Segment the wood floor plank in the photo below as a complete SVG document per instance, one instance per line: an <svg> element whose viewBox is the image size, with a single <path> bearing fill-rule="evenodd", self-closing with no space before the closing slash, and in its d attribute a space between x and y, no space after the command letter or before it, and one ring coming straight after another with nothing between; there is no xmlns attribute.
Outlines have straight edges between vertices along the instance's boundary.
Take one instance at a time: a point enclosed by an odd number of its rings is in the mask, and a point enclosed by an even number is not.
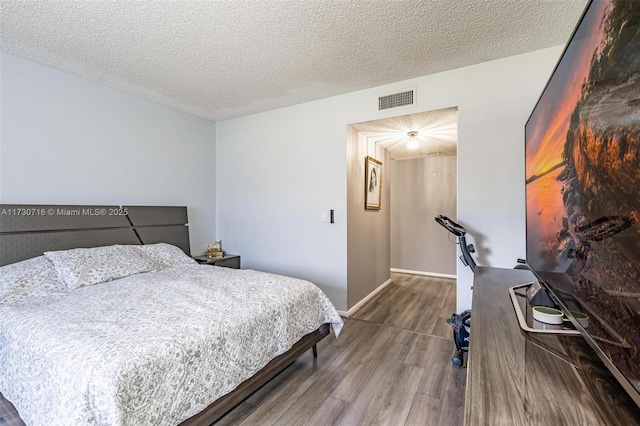
<svg viewBox="0 0 640 426"><path fill-rule="evenodd" d="M365 364L361 364L355 369L347 371L343 380L334 391L333 396L347 402L353 402L367 382L369 381L371 376L376 368L381 368L380 364L374 366L370 366Z"/></svg>
<svg viewBox="0 0 640 426"><path fill-rule="evenodd" d="M446 281L442 283L436 280L431 277L422 277L417 283L421 291L421 309L417 313L421 313L431 308L430 304L432 303L432 300L436 294L439 294L450 289L452 284L447 282Z"/></svg>
<svg viewBox="0 0 640 426"><path fill-rule="evenodd" d="M331 396L329 396L316 412L309 420L307 424L317 426L330 426L338 423L343 414L348 408L349 404L341 399Z"/></svg>
<svg viewBox="0 0 640 426"><path fill-rule="evenodd" d="M282 382L271 389L261 389L247 400L257 407L241 424L245 425L259 425L274 424L278 418L300 399L306 391L325 375L326 371L330 369L330 364L331 354L337 354L340 348L330 345L325 348L325 358L320 358L320 352L317 359L298 360L275 378L281 378ZM262 398L255 396L263 390ZM286 371L293 368L292 372ZM295 364L303 364L298 366Z"/></svg>
<svg viewBox="0 0 640 426"><path fill-rule="evenodd" d="M451 290L447 294L444 303L440 312L440 317L448 318L455 312L456 302L456 294L457 294L455 286L456 283L455 280L448 280L452 282L447 283Z"/></svg>
<svg viewBox="0 0 640 426"><path fill-rule="evenodd" d="M440 399L434 398L424 394L416 393L409 413L405 422L405 426L438 426L439 419L442 402Z"/></svg>
<svg viewBox="0 0 640 426"><path fill-rule="evenodd" d="M453 334L453 330L451 325L446 322L450 317L441 317L437 318L433 327L430 334L438 337L448 339L452 339Z"/></svg>
<svg viewBox="0 0 640 426"><path fill-rule="evenodd" d="M454 351L454 342L443 339L435 338L433 344L427 363L430 365L425 370L420 383L419 392L435 398L442 399L446 388L449 371L452 367L451 361L451 357Z"/></svg>
<svg viewBox="0 0 640 426"><path fill-rule="evenodd" d="M445 394L441 408L438 425L442 426L446 426L454 424L462 424L464 420L465 402L466 378L467 369L461 368L450 368L446 387Z"/></svg>
<svg viewBox="0 0 640 426"><path fill-rule="evenodd" d="M367 425L375 418L380 407L380 404L386 395L384 390L388 388L393 379L392 374L392 370L380 370L375 370L370 379L358 394L354 402L350 404L349 410L342 418L338 425L342 426Z"/></svg>
<svg viewBox="0 0 640 426"><path fill-rule="evenodd" d="M403 362L410 365L423 368L431 368L430 363L431 352L435 346L434 342L437 338L419 333L413 342L408 353Z"/></svg>
<svg viewBox="0 0 640 426"><path fill-rule="evenodd" d="M402 302L404 294L404 289L395 283L390 285L383 291L379 293L373 302L374 312L367 320L379 323L385 323L391 320L395 315L395 310L398 309L398 305Z"/></svg>
<svg viewBox="0 0 640 426"><path fill-rule="evenodd" d="M418 284L411 289L412 290L406 289L402 299L395 303L397 309L394 313L395 315L384 323L394 325L408 329L414 329L420 319L420 314L422 310L429 309L428 304L432 287L428 287L427 291L420 289Z"/></svg>
<svg viewBox="0 0 640 426"><path fill-rule="evenodd" d="M401 364L393 373L394 379L371 425L389 425L391 426L404 424L408 416L413 400L406 395L415 395L420 381L420 378L424 370L421 368L405 364Z"/></svg>
<svg viewBox="0 0 640 426"><path fill-rule="evenodd" d="M398 294L398 296L394 298L392 303L387 302L387 304L391 306L390 314L383 322L384 324L393 325L404 328L406 328L403 322L407 322L410 316L414 312L416 307L415 302L416 296L410 289L404 288Z"/></svg>
<svg viewBox="0 0 640 426"><path fill-rule="evenodd" d="M380 323L431 334L436 330L437 335L443 335L443 326L438 323L444 315L440 313L444 310L452 312L455 310L455 280L423 276L392 273L393 283L381 291L361 309L354 314L354 318ZM443 317L448 318L450 313Z"/></svg>
<svg viewBox="0 0 640 426"><path fill-rule="evenodd" d="M348 402L353 402L358 396L366 385L370 380L375 371L381 371L385 372L391 370L397 365L399 360L403 359L409 352L411 346L400 343L393 342L382 345L375 351L370 352L376 355L369 362L360 364L357 369L351 370L346 373L344 379L336 389L332 395Z"/></svg>
<svg viewBox="0 0 640 426"><path fill-rule="evenodd" d="M451 291L451 287L445 285L440 287L440 291L436 292L433 297L430 307L425 309L422 317L416 328L417 331L429 334L433 334L433 330L436 328L437 324L441 319L440 313L444 307L446 300L447 294ZM451 308L455 309L455 305Z"/></svg>
<svg viewBox="0 0 640 426"><path fill-rule="evenodd" d="M272 424L283 425L297 425L310 424L310 420L319 409L344 377L344 371L334 367L328 367L321 376L314 381L313 385L308 387L292 405ZM263 420L263 425L268 424Z"/></svg>
<svg viewBox="0 0 640 426"><path fill-rule="evenodd" d="M347 363L347 365L342 369L349 370L359 365L375 366L379 361L380 355L386 353L392 346L393 348L400 347L394 345L395 340L400 330L387 327L382 327L375 337L375 340L369 345L369 349L364 351L364 352L359 358Z"/></svg>
<svg viewBox="0 0 640 426"><path fill-rule="evenodd" d="M396 274L392 274L392 278L396 283L402 287L405 287L411 285L413 278L417 276L416 275L403 273L394 273Z"/></svg>
<svg viewBox="0 0 640 426"><path fill-rule="evenodd" d="M353 318L365 320L373 322L381 323L390 316L392 306L388 302L389 300L393 300L402 290L398 284L393 282L388 285L368 302L359 310L353 315Z"/></svg>
<svg viewBox="0 0 640 426"><path fill-rule="evenodd" d="M398 343L394 343L387 348L384 355L385 359L379 368L371 370L371 373L366 381L360 389L354 389L356 396L352 403L350 404L348 412L343 416L338 424L346 426L365 424L370 424L377 414L381 404L385 397L388 390L393 385L395 370L398 365L398 355L406 354L408 350L407 346Z"/></svg>
<svg viewBox="0 0 640 426"><path fill-rule="evenodd" d="M373 324L362 331L363 342L368 340L367 344L358 344L354 343L345 347L342 353L335 360L332 364L333 367L341 368L345 370L351 370L357 368L360 364L365 363L371 359L373 353L379 350L379 348L393 341L395 330L390 329L381 325L376 324Z"/></svg>
<svg viewBox="0 0 640 426"><path fill-rule="evenodd" d="M418 338L419 334L412 331L399 329L398 328L397 333L394 342L408 345L412 345L414 341Z"/></svg>
<svg viewBox="0 0 640 426"><path fill-rule="evenodd" d="M320 343L330 344L343 347L352 344L356 341L361 339L365 337L365 333L361 332L366 323L364 323L361 321L346 321L341 331L340 336L336 339L333 335L323 339Z"/></svg>

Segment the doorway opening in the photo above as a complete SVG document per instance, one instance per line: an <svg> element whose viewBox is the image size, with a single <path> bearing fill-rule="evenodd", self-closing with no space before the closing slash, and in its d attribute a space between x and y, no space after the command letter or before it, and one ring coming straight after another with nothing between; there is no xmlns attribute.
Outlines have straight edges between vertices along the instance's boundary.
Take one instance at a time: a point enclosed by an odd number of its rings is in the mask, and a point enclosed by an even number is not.
<svg viewBox="0 0 640 426"><path fill-rule="evenodd" d="M442 214L452 218L457 218L457 107L448 108L352 124L347 128L347 198L348 305L350 314L355 313L376 295L395 282L408 284L431 279L439 283L455 280L457 255L455 242L434 220L435 216ZM375 210L365 209L365 194L369 188L365 185L366 157L370 157L381 163L380 209ZM442 298L442 303L429 309L443 311L436 314L444 322L455 310L455 281L451 286L454 294L441 294L434 290L433 297ZM452 308L444 309L445 301L452 301Z"/></svg>

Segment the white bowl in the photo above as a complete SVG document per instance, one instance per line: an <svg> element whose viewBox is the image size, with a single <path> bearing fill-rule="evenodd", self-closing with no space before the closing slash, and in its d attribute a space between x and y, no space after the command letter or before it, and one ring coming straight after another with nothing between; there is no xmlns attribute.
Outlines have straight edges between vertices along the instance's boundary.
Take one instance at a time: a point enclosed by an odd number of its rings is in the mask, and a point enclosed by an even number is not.
<svg viewBox="0 0 640 426"><path fill-rule="evenodd" d="M533 318L541 322L548 324L560 325L563 324L564 316L563 312L557 309L549 307L543 306L532 306Z"/></svg>

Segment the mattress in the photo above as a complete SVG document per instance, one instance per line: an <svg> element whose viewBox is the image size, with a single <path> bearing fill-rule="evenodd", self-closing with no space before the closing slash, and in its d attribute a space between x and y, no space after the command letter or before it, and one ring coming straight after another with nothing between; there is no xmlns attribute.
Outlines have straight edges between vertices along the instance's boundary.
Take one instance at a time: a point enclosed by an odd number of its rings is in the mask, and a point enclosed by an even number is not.
<svg viewBox="0 0 640 426"><path fill-rule="evenodd" d="M277 356L287 351L299 339L325 323L330 323L337 337L342 326L342 321L332 304L320 289L308 281L261 272L191 264L185 264L67 291L56 290L49 295L24 296L0 306L0 392L13 403L27 425L175 425L200 412L212 402L230 392Z"/></svg>

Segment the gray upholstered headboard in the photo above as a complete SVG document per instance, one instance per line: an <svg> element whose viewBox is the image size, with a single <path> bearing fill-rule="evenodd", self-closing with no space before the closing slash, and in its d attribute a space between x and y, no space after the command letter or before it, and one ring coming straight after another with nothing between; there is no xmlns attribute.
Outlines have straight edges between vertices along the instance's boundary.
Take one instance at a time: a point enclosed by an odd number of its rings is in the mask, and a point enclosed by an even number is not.
<svg viewBox="0 0 640 426"><path fill-rule="evenodd" d="M187 207L159 206L107 206L85 205L26 205L0 204L0 266L41 255L45 251L95 247L116 244L148 244L165 242L181 247L189 256L190 250L187 211Z"/></svg>

